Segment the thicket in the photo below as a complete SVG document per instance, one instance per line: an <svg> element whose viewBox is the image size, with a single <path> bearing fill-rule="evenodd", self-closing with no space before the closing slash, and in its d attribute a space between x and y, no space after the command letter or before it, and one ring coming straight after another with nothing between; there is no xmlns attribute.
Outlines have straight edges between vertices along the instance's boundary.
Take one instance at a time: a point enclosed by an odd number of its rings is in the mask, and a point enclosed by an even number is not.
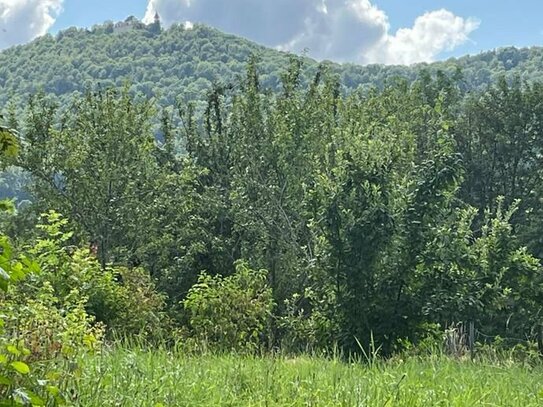
<svg viewBox="0 0 543 407"><path fill-rule="evenodd" d="M15 245L2 229L0 238L0 406L25 406L65 405L67 394L64 385L81 373L77 361L83 354L94 353L108 335L137 336L145 340L158 337L169 326L163 309L164 297L154 291L150 278L143 270L114 267L103 268L88 248L77 247L70 244L74 233L65 230L68 221L56 212L52 211L42 215L35 226L32 239ZM12 165L20 151L19 134L3 124L0 128L0 166ZM4 221L8 222L15 213L13 202L2 199L0 207ZM123 277L123 285L118 283L118 276Z"/></svg>
<svg viewBox="0 0 543 407"><path fill-rule="evenodd" d="M293 57L276 94L266 89L259 79L257 61L249 62L245 78L229 86L217 85L208 93L207 105L201 116L191 103L160 109L148 98L109 88L73 97L69 105L59 105L55 98L41 94L31 97L23 117L8 117L2 141L11 156L6 164L15 165L28 175L28 201L3 205L12 211L3 215L2 282L4 321L2 342L19 341L35 355L72 349L120 336L148 340L167 339L225 350L255 351L279 348L289 351L341 349L345 354L378 349L385 355L422 342L457 322L470 322L491 336L530 342L538 340L542 299L541 237L543 85L502 80L484 90L466 92L460 76L421 74L413 84L400 79L383 88L343 95L338 77L324 65L306 87L301 62ZM43 328L48 342L33 350L33 336Z"/></svg>

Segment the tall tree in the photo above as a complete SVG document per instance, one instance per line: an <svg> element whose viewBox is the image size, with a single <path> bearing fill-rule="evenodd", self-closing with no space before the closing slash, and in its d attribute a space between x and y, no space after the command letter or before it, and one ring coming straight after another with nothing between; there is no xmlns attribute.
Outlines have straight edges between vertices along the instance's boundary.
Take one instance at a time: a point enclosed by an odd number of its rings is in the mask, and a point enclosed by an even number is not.
<svg viewBox="0 0 543 407"><path fill-rule="evenodd" d="M88 94L75 100L70 109L60 112L43 96L32 99L28 108L26 125L22 134L22 149L19 165L33 175L33 183L31 189L41 210L54 209L70 217L76 230L90 242L97 245L101 265L117 260L121 250L130 250L144 238L147 208L154 198L152 183L156 175L155 144L150 122L153 110L150 101L136 101L125 91L119 93L111 89Z"/></svg>

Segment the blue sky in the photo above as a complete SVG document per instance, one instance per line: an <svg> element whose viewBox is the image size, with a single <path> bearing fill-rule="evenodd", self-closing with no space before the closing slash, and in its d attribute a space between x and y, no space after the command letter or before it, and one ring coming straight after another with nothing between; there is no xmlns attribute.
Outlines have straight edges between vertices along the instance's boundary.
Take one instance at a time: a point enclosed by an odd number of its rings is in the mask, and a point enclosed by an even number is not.
<svg viewBox="0 0 543 407"><path fill-rule="evenodd" d="M240 35L272 47L294 51L309 49L309 54L317 58L363 63L409 63L444 59L450 56L472 54L502 46L530 46L543 44L543 0L287 0L0 0L0 48L28 41L45 32L55 33L70 26L87 27L109 20L123 20L131 14L141 19L158 11L165 24L187 21L207 23L225 31Z"/></svg>
<svg viewBox="0 0 543 407"><path fill-rule="evenodd" d="M54 33L62 29L72 26L85 27L89 27L95 24L99 24L107 20L117 21L124 20L128 15L133 15L139 18L143 18L147 5L147 0L64 0L63 11L58 17L55 23L49 31Z"/></svg>
<svg viewBox="0 0 543 407"><path fill-rule="evenodd" d="M479 28L470 35L471 42L466 43L447 55L459 56L469 53L473 53L505 46L513 46L522 47L543 45L543 0L537 0L411 0L381 0L374 2L387 12L393 29L410 26L416 17L426 11L441 8L445 8L457 15L478 18L481 22Z"/></svg>

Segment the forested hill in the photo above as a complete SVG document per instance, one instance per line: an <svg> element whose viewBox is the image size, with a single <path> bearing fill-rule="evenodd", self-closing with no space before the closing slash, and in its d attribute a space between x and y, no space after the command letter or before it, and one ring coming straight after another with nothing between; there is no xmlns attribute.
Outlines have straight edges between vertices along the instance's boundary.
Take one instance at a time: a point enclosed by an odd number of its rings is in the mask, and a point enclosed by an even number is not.
<svg viewBox="0 0 543 407"><path fill-rule="evenodd" d="M229 82L245 71L247 60L252 53L260 57L261 80L265 87L275 88L289 58L288 54L264 47L239 37L228 35L207 26L197 25L190 29L178 25L165 30L152 25L146 26L133 19L129 19L121 26L108 23L88 29L69 28L55 36L49 35L40 38L29 44L11 48L0 53L0 106L4 106L9 97L18 101L40 89L61 96L84 90L99 83L104 87L124 85L128 80L136 90L150 96L156 96L162 104L170 104L178 97L188 100L200 100L213 81ZM455 71L457 66L461 68L468 87L479 87L504 74L512 76L519 75L525 80L543 79L543 48L520 49L507 48L498 50L432 64L421 64L410 67L373 65L368 66L329 64L335 72L340 75L342 84L347 88L362 86L382 85L387 78L398 76L413 79L421 69ZM311 59L305 58L306 79L315 71L318 63Z"/></svg>

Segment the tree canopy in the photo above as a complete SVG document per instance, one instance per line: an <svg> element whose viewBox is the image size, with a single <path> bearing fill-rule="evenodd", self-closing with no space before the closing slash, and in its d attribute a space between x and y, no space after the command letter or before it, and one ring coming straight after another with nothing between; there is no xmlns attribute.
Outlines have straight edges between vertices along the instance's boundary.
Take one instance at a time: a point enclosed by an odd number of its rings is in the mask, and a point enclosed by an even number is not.
<svg viewBox="0 0 543 407"><path fill-rule="evenodd" d="M242 263L246 279L266 277L266 304L239 308L265 312L246 324L255 336L255 323L262 328L262 338L251 338L252 346L260 342L289 344L295 348L329 346L334 343L351 352L377 341L387 354L401 348L403 340L417 342L436 326L466 320L495 335L535 338L540 323L542 270L540 265L542 150L540 99L543 94L542 85L502 80L482 90L467 91L459 75L421 73L415 81L396 80L380 88L343 94L339 75L325 63L318 68L312 81L306 84L303 60L292 57L275 94L264 87L259 74L260 62L252 57L242 78L232 86L215 85L208 93L204 109L195 109L191 103L160 109L152 99L134 95L127 89L108 88L73 96L64 108L43 93L32 97L18 126L20 151L16 164L30 175L29 191L32 202L12 218L13 237L27 240L19 225L32 224L40 212L64 213L75 245L91 245L103 268L113 265L147 269L166 299L171 317L179 324L198 328L198 336L216 335L199 311L218 295L231 295L249 302L264 298L240 295L235 276ZM228 333L237 347L247 333ZM233 329L227 315L215 314ZM159 138L152 125L159 122ZM215 293L222 287L231 293Z"/></svg>
<svg viewBox="0 0 543 407"><path fill-rule="evenodd" d="M262 86L276 90L280 88L281 74L288 63L288 54L264 47L242 38L227 34L203 25L196 25L189 30L178 24L163 30L153 24L147 26L129 17L122 29L110 22L87 29L69 28L53 36L49 34L28 44L11 48L0 53L0 106L11 100L20 105L28 96L41 90L61 97L61 101L66 102L72 94L82 93L98 84L103 88L114 86L120 88L129 82L134 90L155 98L164 106L173 105L177 99L195 102L204 100L206 92L217 82L225 84L235 83L242 76L249 56L256 53L261 58L260 77ZM330 69L340 77L342 90L347 91L359 88L383 87L387 81L399 76L414 81L423 69L434 73L440 70L453 75L460 67L463 75L462 87L474 89L493 82L503 75L512 78L517 76L530 81L541 79L543 49L535 47L530 49L505 48L476 55L430 64L420 64L409 67L397 66L338 64L326 62ZM309 58L304 58L304 67L301 78L306 84L310 83L320 64Z"/></svg>

